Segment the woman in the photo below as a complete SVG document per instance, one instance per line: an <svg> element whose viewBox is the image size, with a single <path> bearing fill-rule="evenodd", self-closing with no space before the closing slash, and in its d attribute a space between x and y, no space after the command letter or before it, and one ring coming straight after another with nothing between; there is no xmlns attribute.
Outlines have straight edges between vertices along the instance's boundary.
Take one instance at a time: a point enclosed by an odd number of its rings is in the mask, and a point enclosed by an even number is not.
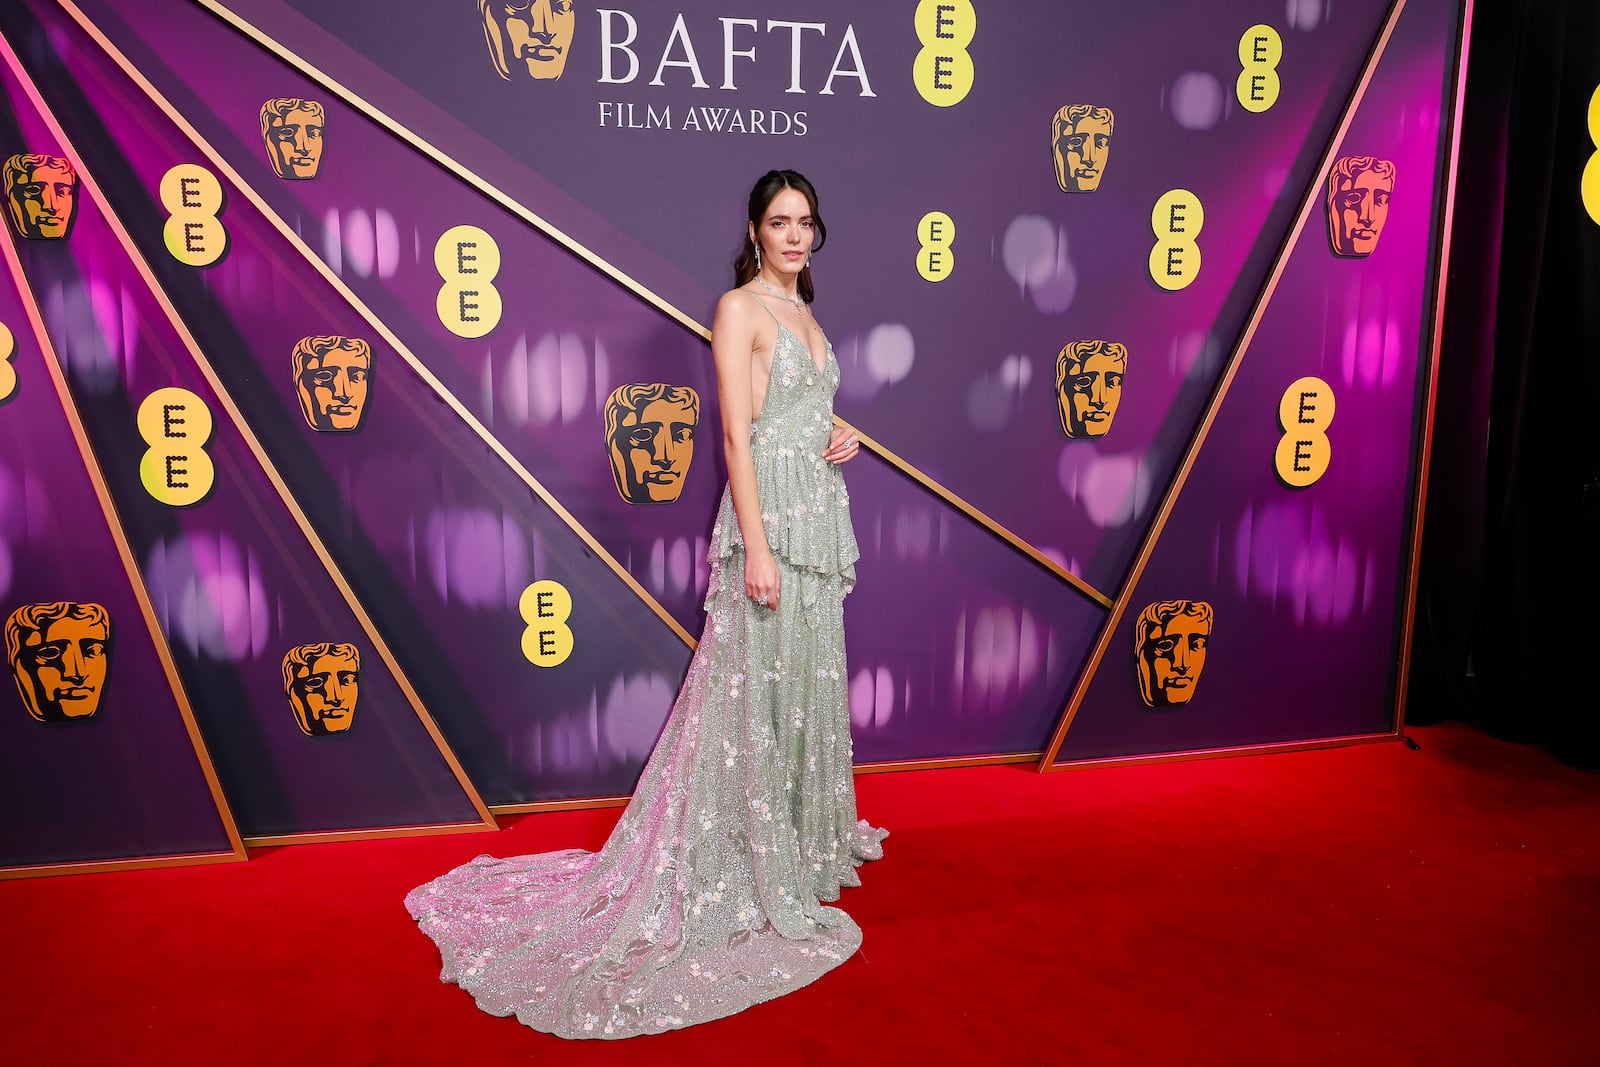
<svg viewBox="0 0 1600 1067"><path fill-rule="evenodd" d="M854 867L881 856L885 832L855 819L841 603L853 584L857 551L839 465L858 454L854 433L832 426L831 403L840 375L830 346L811 316L810 257L826 238L814 189L798 172L764 174L750 194L748 239L735 265L736 287L719 299L712 334L729 480L712 533L706 627L668 722L617 827L599 853L574 850L504 859L483 856L408 894L406 907L441 948L444 978L472 992L483 1010L567 1037L616 1038L677 1028L724 1016L805 985L847 958L860 945L861 931L844 912L820 903L836 899L840 886L860 884Z"/></svg>

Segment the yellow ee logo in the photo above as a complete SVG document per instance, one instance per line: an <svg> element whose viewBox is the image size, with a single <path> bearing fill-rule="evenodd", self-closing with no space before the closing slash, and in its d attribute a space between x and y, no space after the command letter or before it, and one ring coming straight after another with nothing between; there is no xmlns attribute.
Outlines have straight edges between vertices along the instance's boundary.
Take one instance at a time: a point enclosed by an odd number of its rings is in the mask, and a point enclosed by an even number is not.
<svg viewBox="0 0 1600 1067"><path fill-rule="evenodd" d="M1590 138L1597 150L1589 159L1584 169L1581 180L1582 200L1592 220L1600 225L1600 86L1597 87L1590 100L1587 113L1587 125Z"/></svg>
<svg viewBox="0 0 1600 1067"><path fill-rule="evenodd" d="M1271 108L1279 97L1281 84L1276 69L1282 58L1283 48L1281 37L1275 29L1265 24L1258 24L1246 30L1239 42L1238 55L1242 68L1236 82L1236 95L1242 107L1253 113L1263 112Z"/></svg>
<svg viewBox="0 0 1600 1067"><path fill-rule="evenodd" d="M1157 240L1149 256L1149 274L1159 286L1170 291L1181 290L1193 282L1201 269L1201 252L1195 241L1204 224L1204 211L1200 199L1186 189L1174 189L1159 197L1152 211L1151 224Z"/></svg>
<svg viewBox="0 0 1600 1067"><path fill-rule="evenodd" d="M207 496L215 481L214 465L204 447L210 438L214 424L212 414L199 396L185 389L169 386L148 395L138 409L136 420L140 435L149 447L140 461L140 479L151 496L161 503L176 507L194 504Z"/></svg>
<svg viewBox="0 0 1600 1067"><path fill-rule="evenodd" d="M1275 465L1279 478L1291 488L1304 488L1316 482L1324 475L1331 461L1331 444L1325 433L1335 414L1335 397L1329 384L1315 376L1306 376L1291 383L1281 398L1278 411L1279 423L1284 432L1275 451Z"/></svg>
<svg viewBox="0 0 1600 1067"><path fill-rule="evenodd" d="M0 401L5 401L13 395L18 384L18 378L12 360L16 353L15 337L5 323L0 322Z"/></svg>
<svg viewBox="0 0 1600 1067"><path fill-rule="evenodd" d="M948 214L938 211L933 211L926 214L918 221L917 234L920 245L916 260L917 269L923 279L930 282L941 282L953 271L954 261L951 249L955 236L955 224Z"/></svg>
<svg viewBox="0 0 1600 1067"><path fill-rule="evenodd" d="M946 107L959 103L969 94L974 82L974 64L966 49L975 36L976 16L971 0L919 0L914 15L915 34L922 46L913 62L913 81L922 98L935 106Z"/></svg>
<svg viewBox="0 0 1600 1067"><path fill-rule="evenodd" d="M217 217L223 206L223 189L215 174L196 164L179 164L168 170L160 181L159 198L169 215L163 230L165 247L176 260L191 266L207 266L217 261L227 249L227 232Z"/></svg>
<svg viewBox="0 0 1600 1067"><path fill-rule="evenodd" d="M501 295L492 283L501 266L501 258L497 243L487 232L475 226L461 225L448 229L437 241L434 252L435 268L445 283L437 295L436 308L441 323L455 335L466 338L483 337L499 323L503 309Z"/></svg>
<svg viewBox="0 0 1600 1067"><path fill-rule="evenodd" d="M567 589L556 581L545 579L533 583L524 590L519 601L519 613L528 626L522 634L521 645L523 653L530 662L540 667L555 667L565 661L573 651L574 643L572 630L565 624L572 611L572 599Z"/></svg>

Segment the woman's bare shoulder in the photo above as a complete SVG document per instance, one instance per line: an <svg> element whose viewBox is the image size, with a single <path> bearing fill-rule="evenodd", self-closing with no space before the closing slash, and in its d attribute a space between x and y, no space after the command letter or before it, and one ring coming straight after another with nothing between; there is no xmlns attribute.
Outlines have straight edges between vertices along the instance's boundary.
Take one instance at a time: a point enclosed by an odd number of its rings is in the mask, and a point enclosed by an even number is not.
<svg viewBox="0 0 1600 1067"><path fill-rule="evenodd" d="M715 312L717 320L727 319L732 323L742 322L746 320L755 321L754 316L758 308L759 298L747 290L736 288L725 292L719 297Z"/></svg>
<svg viewBox="0 0 1600 1067"><path fill-rule="evenodd" d="M762 314L762 308L756 295L747 290L731 289L722 294L717 303L712 328L713 335L729 339L748 338L753 348L757 345L764 333L765 321L769 316Z"/></svg>

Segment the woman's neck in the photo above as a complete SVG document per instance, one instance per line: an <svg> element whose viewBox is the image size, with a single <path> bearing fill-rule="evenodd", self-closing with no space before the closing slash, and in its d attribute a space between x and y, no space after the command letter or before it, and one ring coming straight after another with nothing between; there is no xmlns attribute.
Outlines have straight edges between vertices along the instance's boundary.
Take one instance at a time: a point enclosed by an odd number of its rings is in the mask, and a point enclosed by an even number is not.
<svg viewBox="0 0 1600 1067"><path fill-rule="evenodd" d="M764 266L756 275L758 283L763 284L770 291L784 299L794 303L798 298L798 275L769 273Z"/></svg>

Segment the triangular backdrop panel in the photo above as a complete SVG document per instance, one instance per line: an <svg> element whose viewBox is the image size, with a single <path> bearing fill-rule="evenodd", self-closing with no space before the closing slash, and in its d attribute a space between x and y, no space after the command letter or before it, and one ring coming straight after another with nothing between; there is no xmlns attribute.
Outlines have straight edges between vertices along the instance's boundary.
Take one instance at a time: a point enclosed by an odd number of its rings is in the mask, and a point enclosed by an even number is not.
<svg viewBox="0 0 1600 1067"><path fill-rule="evenodd" d="M1326 204L1318 199L1239 371L1061 748L1060 761L1384 733L1392 729L1419 435L1432 321L1438 213L1449 132L1448 105L1459 9L1449 0L1409 0L1336 156L1370 157L1393 164L1392 199L1376 243L1360 255L1336 254ZM1320 465L1318 454L1326 456L1326 473L1298 487Z"/></svg>
<svg viewBox="0 0 1600 1067"><path fill-rule="evenodd" d="M247 837L484 821L476 799L415 708L262 469L126 251L87 182L80 182L71 233L64 241L23 241L20 258L54 344L69 362L68 383L170 646L242 831ZM93 114L74 106L75 130L67 134L91 178L125 187L140 180ZM208 422L215 428L197 433L204 448L181 435ZM181 442L146 458L163 439Z"/></svg>
<svg viewBox="0 0 1600 1067"><path fill-rule="evenodd" d="M0 622L7 624L7 677L0 706L0 869L241 854L219 791L213 790L208 757L188 728L180 692L174 690L145 617L145 600L128 573L27 311L29 301L5 268L0 271L0 570ZM25 144L43 154L60 154L47 130L16 122L14 83L6 82L0 109L0 138L6 145ZM61 242L46 242L61 260L71 255Z"/></svg>
<svg viewBox="0 0 1600 1067"><path fill-rule="evenodd" d="M130 42L142 70L228 161L410 349L426 357L428 368L569 509L691 633L699 629L706 535L722 477L709 441L675 504L638 506L621 502L606 456L605 400L617 386L642 379L689 386L702 397L701 426L711 435L718 423L709 355L704 344L569 253L330 97L326 169L313 181L278 181L261 143L258 113L263 95L311 92L309 84L207 15L196 20L165 27L163 45L181 30L201 34L191 54L233 53L227 87L203 96L195 67L171 68ZM866 457L848 468L864 550L863 583L848 611L859 759L884 760L1037 751L1102 615L1098 606L902 476ZM492 234L500 251L506 296L503 322L481 341L465 341L443 330L434 307L441 280L432 258L438 234L465 222ZM651 707L676 690L677 674L643 672L604 691L601 705ZM350 236L382 229L396 238L386 253ZM901 623L887 626L867 613L869 603ZM120 39L132 31L110 19L103 29ZM653 734L629 733L629 750L648 740ZM528 744L513 733L505 743L525 752ZM140 111L140 129L160 118ZM57 34L76 40L70 23ZM643 619L643 605L626 608Z"/></svg>

